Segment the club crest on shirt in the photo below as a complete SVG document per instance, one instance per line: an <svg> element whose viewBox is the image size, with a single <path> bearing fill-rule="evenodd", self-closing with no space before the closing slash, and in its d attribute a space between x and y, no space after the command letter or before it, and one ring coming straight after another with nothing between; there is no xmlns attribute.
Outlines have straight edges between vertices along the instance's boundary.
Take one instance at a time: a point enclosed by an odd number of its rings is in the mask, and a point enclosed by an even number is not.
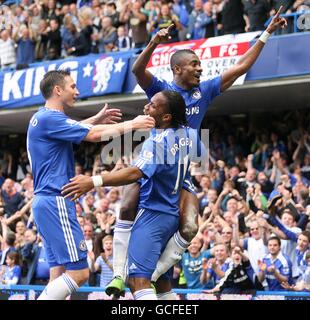
<svg viewBox="0 0 310 320"><path fill-rule="evenodd" d="M195 90L192 95L192 98L197 99L197 100L201 98L201 92L199 90Z"/></svg>
<svg viewBox="0 0 310 320"><path fill-rule="evenodd" d="M87 251L87 246L85 240L81 240L79 246L80 250L83 251Z"/></svg>
<svg viewBox="0 0 310 320"><path fill-rule="evenodd" d="M142 155L142 157L146 160L150 160L152 159L154 155L151 151L146 150L145 149Z"/></svg>

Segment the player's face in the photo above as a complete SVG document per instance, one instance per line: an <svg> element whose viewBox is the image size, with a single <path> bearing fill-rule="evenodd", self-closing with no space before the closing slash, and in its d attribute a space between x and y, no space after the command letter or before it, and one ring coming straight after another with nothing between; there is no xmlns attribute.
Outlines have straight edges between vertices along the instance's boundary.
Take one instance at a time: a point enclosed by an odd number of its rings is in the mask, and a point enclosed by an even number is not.
<svg viewBox="0 0 310 320"><path fill-rule="evenodd" d="M77 98L79 94L79 92L74 81L71 77L72 76L66 76L65 79L65 86L63 90L62 91L61 96L64 107L73 107L74 103L75 103Z"/></svg>
<svg viewBox="0 0 310 320"><path fill-rule="evenodd" d="M200 82L200 79L202 72L201 62L196 54L186 54L182 60L180 64L180 73L179 75L183 82L185 84L189 87L195 87L199 86Z"/></svg>
<svg viewBox="0 0 310 320"><path fill-rule="evenodd" d="M160 128L162 124L163 120L163 116L167 113L165 112L166 108L166 99L163 94L159 92L152 97L150 103L147 104L144 108L144 114L149 115L155 119L155 126L156 128Z"/></svg>

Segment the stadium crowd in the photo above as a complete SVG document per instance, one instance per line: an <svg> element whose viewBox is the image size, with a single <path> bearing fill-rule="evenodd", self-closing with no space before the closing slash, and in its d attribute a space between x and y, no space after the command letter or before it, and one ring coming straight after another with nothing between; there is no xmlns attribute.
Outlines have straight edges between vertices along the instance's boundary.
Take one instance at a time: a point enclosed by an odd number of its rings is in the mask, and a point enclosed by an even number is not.
<svg viewBox="0 0 310 320"><path fill-rule="evenodd" d="M265 114L260 120L240 121L236 118L210 118L203 125L210 130L210 160L208 171L202 172L193 164L191 172L200 206L199 231L178 265L174 267L174 286L224 293L250 293L256 290L310 290L310 197L310 144L309 115L303 111L285 112L286 121L282 121L284 114L268 116L270 121L266 125ZM1 281L5 284L46 284L49 276L44 247L31 214L31 203L33 195L33 180L23 140L18 150L3 137L0 152L0 179L1 195L0 199L1 243ZM119 214L123 188L109 188L101 187L92 190L76 202L78 220L84 233L88 251L88 262L91 273L88 284L103 287L112 279L113 249L112 245L114 225ZM95 175L103 171L117 170L127 165L132 155L123 155L115 165L106 165L102 153L102 144L93 145L83 142L75 151L76 174Z"/></svg>
<svg viewBox="0 0 310 320"><path fill-rule="evenodd" d="M169 0L156 1L130 0L119 0L115 1L103 0L60 0L8 0L1 1L0 14L0 26L1 30L0 49L0 59L1 69L12 68L22 69L34 62L64 58L71 56L81 56L93 53L100 53L143 48L148 42L151 36L160 29L174 23L174 27L171 33L171 42L205 38L227 34L264 30L264 25L268 18L272 15L283 5L283 13L291 13L310 9L310 0Z"/></svg>

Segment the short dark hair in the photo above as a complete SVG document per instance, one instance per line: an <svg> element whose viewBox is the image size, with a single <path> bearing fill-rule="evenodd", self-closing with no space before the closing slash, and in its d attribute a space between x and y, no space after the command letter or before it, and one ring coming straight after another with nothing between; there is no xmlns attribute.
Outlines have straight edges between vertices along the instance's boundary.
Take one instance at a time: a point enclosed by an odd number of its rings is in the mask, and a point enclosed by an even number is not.
<svg viewBox="0 0 310 320"><path fill-rule="evenodd" d="M183 55L192 54L196 55L194 51L190 49L182 49L177 51L171 56L170 63L170 67L172 71L175 66L180 64L180 60L185 56Z"/></svg>
<svg viewBox="0 0 310 320"><path fill-rule="evenodd" d="M70 71L68 70L55 70L47 72L44 76L44 77L40 83L40 90L42 94L45 99L49 99L52 95L53 90L56 85L60 86L64 89L65 81L65 77L70 76Z"/></svg>
<svg viewBox="0 0 310 320"><path fill-rule="evenodd" d="M178 92L170 90L165 90L161 92L164 96L166 98L168 111L172 116L172 121L171 123L172 127L176 128L182 125L187 125L186 114L186 107L185 102L182 96Z"/></svg>
<svg viewBox="0 0 310 320"><path fill-rule="evenodd" d="M300 235L302 235L306 237L307 237L307 238L310 243L310 231L305 230L301 232Z"/></svg>
<svg viewBox="0 0 310 320"><path fill-rule="evenodd" d="M20 256L18 252L12 252L12 251L8 253L6 257L8 257L13 260L15 265L19 265L20 263Z"/></svg>
<svg viewBox="0 0 310 320"><path fill-rule="evenodd" d="M6 241L7 245L11 246L15 246L14 245L16 238L15 233L11 232L8 232L6 237Z"/></svg>
<svg viewBox="0 0 310 320"><path fill-rule="evenodd" d="M277 236L272 236L268 239L267 243L270 244L268 243L272 240L276 240L281 248L281 241L279 237Z"/></svg>

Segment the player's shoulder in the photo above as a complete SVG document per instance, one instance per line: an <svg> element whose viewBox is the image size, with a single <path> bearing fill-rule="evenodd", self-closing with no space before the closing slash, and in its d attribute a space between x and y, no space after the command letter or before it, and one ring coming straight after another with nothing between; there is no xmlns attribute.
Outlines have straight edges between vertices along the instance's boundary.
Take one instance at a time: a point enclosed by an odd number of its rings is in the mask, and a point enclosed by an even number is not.
<svg viewBox="0 0 310 320"><path fill-rule="evenodd" d="M221 75L214 77L201 81L199 87L202 90L210 90L215 86L220 86L221 82Z"/></svg>

